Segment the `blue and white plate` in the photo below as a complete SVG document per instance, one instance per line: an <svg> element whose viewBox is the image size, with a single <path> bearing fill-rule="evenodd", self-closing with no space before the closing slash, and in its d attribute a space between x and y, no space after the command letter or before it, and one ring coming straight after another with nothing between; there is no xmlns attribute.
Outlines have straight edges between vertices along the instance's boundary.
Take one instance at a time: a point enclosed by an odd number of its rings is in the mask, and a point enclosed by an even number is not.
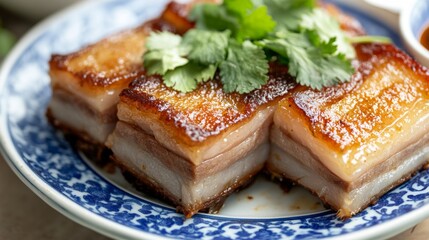
<svg viewBox="0 0 429 240"><path fill-rule="evenodd" d="M69 53L114 32L134 26L158 15L167 1L110 0L106 1L86 1L48 19L31 31L16 47L4 63L0 76L0 149L13 170L33 191L53 207L68 217L90 228L112 237L132 239L158 239L163 237L178 239L266 239L289 238L293 239L336 238L347 239L386 238L405 230L429 216L429 172L424 171L380 199L378 203L352 218L344 221L338 220L332 211L324 209L318 200L302 189L296 188L290 193L285 193L276 185L261 178L251 187L229 199L219 215L197 214L191 219L186 220L172 208L136 192L117 174L109 174L93 166L72 149L69 145L46 121L45 110L51 95L49 81L47 61L52 53ZM377 20L356 9L342 6L345 11L359 18L371 33L387 35L398 41L397 34Z"/></svg>

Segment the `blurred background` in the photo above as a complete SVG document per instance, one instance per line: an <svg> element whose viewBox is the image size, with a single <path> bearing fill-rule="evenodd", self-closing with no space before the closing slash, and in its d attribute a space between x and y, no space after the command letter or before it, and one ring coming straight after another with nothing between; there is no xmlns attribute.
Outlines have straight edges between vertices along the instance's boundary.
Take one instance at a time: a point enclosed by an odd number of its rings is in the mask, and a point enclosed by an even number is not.
<svg viewBox="0 0 429 240"><path fill-rule="evenodd" d="M6 55L19 38L28 30L39 21L57 11L82 0L0 0L0 64Z"/></svg>

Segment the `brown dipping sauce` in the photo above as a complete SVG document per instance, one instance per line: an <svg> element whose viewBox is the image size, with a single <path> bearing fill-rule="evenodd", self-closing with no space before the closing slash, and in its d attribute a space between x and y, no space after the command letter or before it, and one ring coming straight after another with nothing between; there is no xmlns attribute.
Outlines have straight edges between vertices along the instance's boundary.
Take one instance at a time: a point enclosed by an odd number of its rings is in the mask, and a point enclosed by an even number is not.
<svg viewBox="0 0 429 240"><path fill-rule="evenodd" d="M427 25L424 29L421 35L420 40L421 44L427 49L429 50L429 25Z"/></svg>

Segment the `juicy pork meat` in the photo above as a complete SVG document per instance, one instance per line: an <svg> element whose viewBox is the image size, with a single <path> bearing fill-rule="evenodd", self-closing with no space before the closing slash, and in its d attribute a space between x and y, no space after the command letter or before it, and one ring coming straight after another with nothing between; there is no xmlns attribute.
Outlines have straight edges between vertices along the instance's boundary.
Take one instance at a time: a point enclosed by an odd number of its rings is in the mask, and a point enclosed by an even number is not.
<svg viewBox="0 0 429 240"><path fill-rule="evenodd" d="M401 51L391 45L368 44L356 46L359 60L355 63L358 69L350 82L321 91L317 91L302 87L298 87L289 93L280 103L274 118L274 125L271 130L271 139L273 146L270 158L267 164L267 170L275 177L288 179L309 189L316 194L327 204L338 211L338 217L349 217L355 214L376 200L387 191L408 179L428 161L429 153L429 93L429 72Z"/></svg>

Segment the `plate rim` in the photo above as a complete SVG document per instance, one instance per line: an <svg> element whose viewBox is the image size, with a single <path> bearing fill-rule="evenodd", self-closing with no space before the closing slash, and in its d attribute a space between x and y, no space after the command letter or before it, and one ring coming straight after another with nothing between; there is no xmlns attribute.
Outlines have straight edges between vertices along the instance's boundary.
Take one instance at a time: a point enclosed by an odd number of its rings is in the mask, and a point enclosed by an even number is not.
<svg viewBox="0 0 429 240"><path fill-rule="evenodd" d="M52 191L52 187L42 179L23 161L14 145L9 131L7 125L7 114L0 114L0 152L9 166L27 187L28 187L38 196L49 205L62 214L72 220L84 226L109 237L120 238L141 239L142 237L146 239L168 239L168 237L159 235L129 227L103 217L94 213L68 198L60 192L56 190ZM92 0L90 1L82 1L54 14L37 24L26 33L12 50L3 63L0 73L0 113L7 113L4 99L6 90L5 86L14 65L26 48L45 32L48 27L54 25L55 21L68 18L75 12L100 4L104 4L108 1L102 0ZM407 229L429 217L429 201L425 200L424 205L400 216L382 223L363 229L333 237L332 239L347 239L387 238L395 235ZM396 228L396 232L391 230Z"/></svg>

